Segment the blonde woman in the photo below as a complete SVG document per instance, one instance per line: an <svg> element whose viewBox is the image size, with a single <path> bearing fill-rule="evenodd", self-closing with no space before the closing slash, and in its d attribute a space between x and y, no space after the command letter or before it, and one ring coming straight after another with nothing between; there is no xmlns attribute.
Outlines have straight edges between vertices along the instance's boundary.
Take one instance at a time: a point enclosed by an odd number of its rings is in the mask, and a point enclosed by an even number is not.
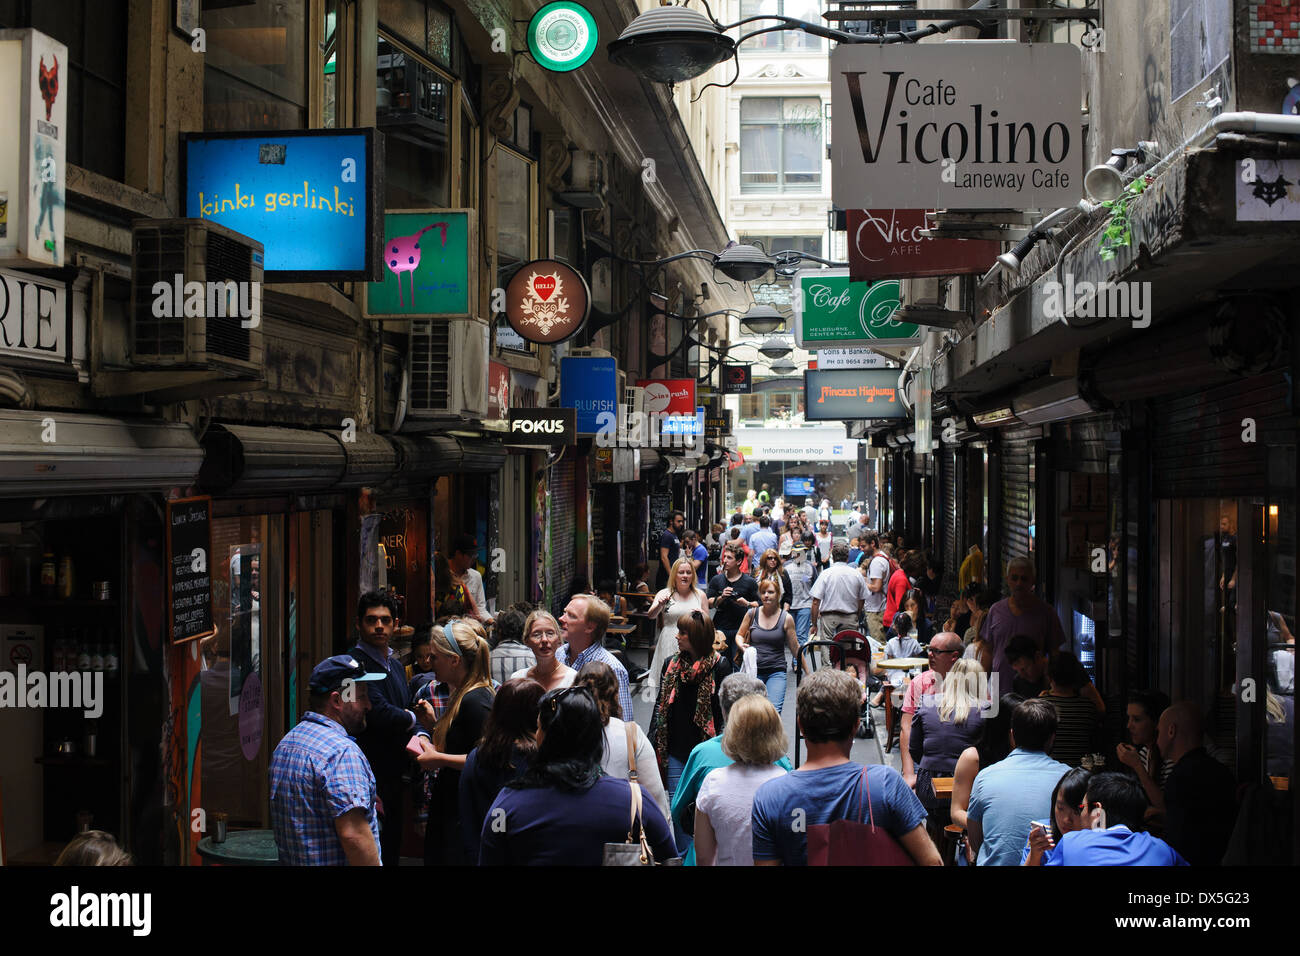
<svg viewBox="0 0 1300 956"><path fill-rule="evenodd" d="M922 695L911 725L910 749L913 761L917 763L915 791L922 804L931 809L939 808L931 783L933 777L954 775L962 751L979 743L983 732L983 710L987 696L988 679L978 661L969 658L956 661L945 676L940 693Z"/></svg>
<svg viewBox="0 0 1300 956"><path fill-rule="evenodd" d="M762 784L787 772L773 763L786 754L788 743L779 715L769 700L757 693L739 698L730 709L723 736L722 751L735 763L709 772L701 785L695 804L695 846L697 866L753 866L752 821L754 795Z"/></svg>
<svg viewBox="0 0 1300 956"><path fill-rule="evenodd" d="M781 607L788 610L790 605L790 600L793 588L790 578L783 568L783 562L777 549L769 548L763 552L757 563L757 567L754 576L756 581L760 586L766 580L772 579L777 582L780 592L780 599Z"/></svg>
<svg viewBox="0 0 1300 956"><path fill-rule="evenodd" d="M437 680L449 690L447 705L435 721L433 706L426 700L417 705L421 723L431 735L431 740L421 739L422 752L416 760L425 771L439 770L430 786L430 803L425 838L425 863L429 866L470 864L465 857L459 814L459 782L467 755L479 742L492 707L494 694L490 678L490 647L468 621L453 619L432 630L433 667Z"/></svg>
<svg viewBox="0 0 1300 956"><path fill-rule="evenodd" d="M533 667L517 670L510 675L511 679L528 678L541 683L547 692L572 685L577 672L559 661L556 653L563 641L559 624L551 614L543 610L535 610L526 618L523 635L524 642L534 654L537 662Z"/></svg>
<svg viewBox="0 0 1300 956"><path fill-rule="evenodd" d="M681 557L672 566L668 587L658 592L646 614L652 618L663 613L660 629L647 680L648 686L657 689L660 674L666 661L678 652L678 620L694 611L702 611L708 616L708 600L705 592L698 587L694 565L690 558Z"/></svg>

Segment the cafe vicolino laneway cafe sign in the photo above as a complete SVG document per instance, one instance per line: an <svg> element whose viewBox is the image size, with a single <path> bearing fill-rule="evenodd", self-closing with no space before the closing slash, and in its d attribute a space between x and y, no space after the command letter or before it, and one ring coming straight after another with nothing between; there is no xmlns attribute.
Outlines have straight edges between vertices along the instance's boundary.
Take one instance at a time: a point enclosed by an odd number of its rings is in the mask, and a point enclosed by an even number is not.
<svg viewBox="0 0 1300 956"><path fill-rule="evenodd" d="M900 283L896 280L883 280L872 283L851 281L847 269L802 270L794 275L795 335L798 346L807 349L859 346L884 347L905 347L920 344L923 331L918 326L901 322L895 317L900 304Z"/></svg>
<svg viewBox="0 0 1300 956"><path fill-rule="evenodd" d="M566 264L553 260L533 260L520 267L506 287L506 318L515 332L528 341L540 344L552 345L566 340L580 331L587 319L590 309L590 290L582 275Z"/></svg>
<svg viewBox="0 0 1300 956"><path fill-rule="evenodd" d="M844 208L1051 209L1077 203L1082 191L1081 73L1079 48L1069 44L936 43L932 44L840 45L831 54L833 203Z"/></svg>

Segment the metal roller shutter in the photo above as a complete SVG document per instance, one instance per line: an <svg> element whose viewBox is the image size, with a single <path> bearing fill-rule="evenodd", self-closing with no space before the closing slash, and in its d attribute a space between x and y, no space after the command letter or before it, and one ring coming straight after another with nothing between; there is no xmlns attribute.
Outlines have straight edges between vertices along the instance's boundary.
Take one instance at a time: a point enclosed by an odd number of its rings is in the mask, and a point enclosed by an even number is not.
<svg viewBox="0 0 1300 956"><path fill-rule="evenodd" d="M1001 525L1001 554L996 557L1004 566L1011 558L1029 556L1030 492L1029 467L1033 441L1041 436L1041 427L1036 426L1029 428L1004 430L999 447L1001 491L1000 521Z"/></svg>
<svg viewBox="0 0 1300 956"><path fill-rule="evenodd" d="M557 617L562 613L572 587L576 568L575 550L576 530L575 488L576 482L574 458L563 458L552 467L550 476L551 506L551 548L549 559L551 572L552 592L551 610Z"/></svg>
<svg viewBox="0 0 1300 956"><path fill-rule="evenodd" d="M1153 403L1152 449L1156 498L1203 497L1234 497L1260 494L1267 481L1268 446L1296 443L1296 417L1286 409L1290 387L1283 373L1275 372ZM1254 442L1244 440L1247 418L1254 421Z"/></svg>
<svg viewBox="0 0 1300 956"><path fill-rule="evenodd" d="M940 491L939 497L941 512L936 523L941 539L941 555L944 571L945 590L955 592L957 573L960 562L959 552L958 491L959 450L955 449L940 449L937 453L939 471Z"/></svg>

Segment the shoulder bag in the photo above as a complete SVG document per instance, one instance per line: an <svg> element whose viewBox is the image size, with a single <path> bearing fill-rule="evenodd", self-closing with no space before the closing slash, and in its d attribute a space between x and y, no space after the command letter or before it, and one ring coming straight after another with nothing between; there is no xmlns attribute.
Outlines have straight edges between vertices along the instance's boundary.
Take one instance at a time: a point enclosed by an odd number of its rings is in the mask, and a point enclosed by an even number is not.
<svg viewBox="0 0 1300 956"><path fill-rule="evenodd" d="M636 724L627 720L625 727L627 742L629 781L631 796L631 807L629 831L626 840L621 843L605 843L604 848L602 866L651 866L656 864L647 841L642 823L642 792L639 784L635 753L636 749Z"/></svg>
<svg viewBox="0 0 1300 956"><path fill-rule="evenodd" d="M862 799L864 789L866 793L869 823L862 823L847 819L837 820L829 824L816 824L807 827L807 846L808 866L914 866L915 862L898 841L883 828L876 828L871 804L867 769L864 765L861 775L857 817L861 819Z"/></svg>

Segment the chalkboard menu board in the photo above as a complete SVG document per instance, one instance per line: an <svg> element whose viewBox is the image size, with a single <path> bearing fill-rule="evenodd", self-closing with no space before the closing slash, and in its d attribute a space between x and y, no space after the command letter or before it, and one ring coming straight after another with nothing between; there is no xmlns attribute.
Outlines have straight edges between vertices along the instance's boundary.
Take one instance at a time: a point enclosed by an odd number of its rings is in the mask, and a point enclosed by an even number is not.
<svg viewBox="0 0 1300 956"><path fill-rule="evenodd" d="M668 526L668 517L673 507L673 499L671 491L655 491L650 494L649 507L649 546L650 564L653 569L659 569L659 537ZM654 581L653 575L650 580Z"/></svg>
<svg viewBox="0 0 1300 956"><path fill-rule="evenodd" d="M175 644L214 634L212 602L211 565L211 498L204 496L168 501L166 508L167 540L167 571L168 611L171 639Z"/></svg>

